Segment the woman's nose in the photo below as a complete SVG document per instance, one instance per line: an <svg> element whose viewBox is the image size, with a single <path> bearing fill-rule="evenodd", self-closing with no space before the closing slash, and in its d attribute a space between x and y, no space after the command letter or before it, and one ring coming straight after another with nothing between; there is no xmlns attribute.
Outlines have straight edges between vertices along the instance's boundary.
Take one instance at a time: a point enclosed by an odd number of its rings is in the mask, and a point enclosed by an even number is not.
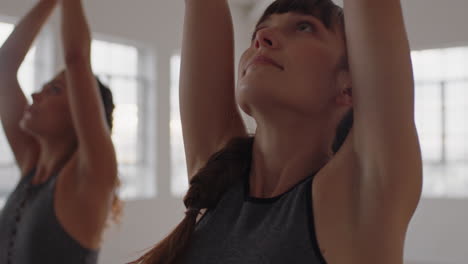
<svg viewBox="0 0 468 264"><path fill-rule="evenodd" d="M272 28L265 28L259 30L256 35L255 44L255 48L259 49L260 47L271 49L275 49L280 47L278 38L276 30Z"/></svg>

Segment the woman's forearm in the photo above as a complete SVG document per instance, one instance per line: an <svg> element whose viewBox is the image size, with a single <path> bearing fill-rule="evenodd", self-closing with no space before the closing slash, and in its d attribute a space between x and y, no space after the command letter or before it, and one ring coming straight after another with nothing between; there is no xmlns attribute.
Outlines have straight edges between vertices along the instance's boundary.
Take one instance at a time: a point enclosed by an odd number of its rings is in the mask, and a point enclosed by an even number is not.
<svg viewBox="0 0 468 264"><path fill-rule="evenodd" d="M219 150L219 146L225 145L228 139L246 135L246 131L240 114L236 105L234 91L235 80L234 59L234 34L232 18L227 0L186 0L185 9L183 41L181 57L180 86L180 110L188 171L191 176L205 163L213 153ZM204 116L203 120L199 120L198 116Z"/></svg>
<svg viewBox="0 0 468 264"><path fill-rule="evenodd" d="M349 59L355 90L353 94L359 103L356 113L371 114L375 106L391 108L400 113L400 116L407 116L413 112L413 103L414 99L413 90L413 79L408 38L406 33L400 0L345 0L344 3ZM391 110L386 113L393 113Z"/></svg>
<svg viewBox="0 0 468 264"><path fill-rule="evenodd" d="M91 39L91 35L88 24L87 24L82 4L80 0L61 0L62 4L62 40L65 58L65 63L68 65L78 62L83 63L81 62L89 63L90 59Z"/></svg>
<svg viewBox="0 0 468 264"><path fill-rule="evenodd" d="M29 11L27 15L17 24L14 30L0 49L0 65L1 73L11 76L18 71L33 42L56 5L57 0L41 0L33 9Z"/></svg>

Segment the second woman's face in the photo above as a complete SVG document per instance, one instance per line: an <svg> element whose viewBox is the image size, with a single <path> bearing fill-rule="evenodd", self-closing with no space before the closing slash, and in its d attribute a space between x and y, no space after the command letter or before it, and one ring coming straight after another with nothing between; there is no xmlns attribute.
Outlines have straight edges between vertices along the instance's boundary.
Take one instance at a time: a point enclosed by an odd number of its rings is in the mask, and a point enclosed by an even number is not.
<svg viewBox="0 0 468 264"><path fill-rule="evenodd" d="M65 133L72 133L73 129L67 96L65 73L61 72L52 80L44 85L42 89L32 95L33 102L25 111L20 124L24 130L37 136L52 136L59 137Z"/></svg>
<svg viewBox="0 0 468 264"><path fill-rule="evenodd" d="M238 82L236 90L236 101L247 114L255 116L259 112L273 113L284 110L302 115L312 116L327 111L333 105L333 101L339 91L335 82L337 78L338 66L345 53L345 45L342 31L333 32L326 28L322 22L313 16L296 13L273 14L266 20L259 24L255 31L250 47L245 51L240 60Z"/></svg>

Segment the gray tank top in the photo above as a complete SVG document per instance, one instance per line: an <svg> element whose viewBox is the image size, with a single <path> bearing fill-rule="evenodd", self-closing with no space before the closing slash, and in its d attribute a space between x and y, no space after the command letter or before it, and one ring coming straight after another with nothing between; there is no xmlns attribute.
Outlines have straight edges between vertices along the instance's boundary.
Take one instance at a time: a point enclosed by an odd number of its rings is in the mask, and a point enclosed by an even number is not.
<svg viewBox="0 0 468 264"><path fill-rule="evenodd" d="M45 183L38 185L32 185L31 181L36 171L32 171L27 176L23 177L7 201L0 215L0 263L5 264L35 264L39 263L56 264L93 264L97 263L98 251L84 248L65 231L56 217L53 204L55 184L57 176L50 177Z"/></svg>
<svg viewBox="0 0 468 264"><path fill-rule="evenodd" d="M216 208L208 211L197 224L188 249L182 263L189 264L242 264L246 263L265 264L303 263L312 264L327 264L319 249L315 233L311 193L314 173L298 183L283 194L270 198L256 198L249 195L249 185L248 176L242 177L241 181L231 187L222 197Z"/></svg>

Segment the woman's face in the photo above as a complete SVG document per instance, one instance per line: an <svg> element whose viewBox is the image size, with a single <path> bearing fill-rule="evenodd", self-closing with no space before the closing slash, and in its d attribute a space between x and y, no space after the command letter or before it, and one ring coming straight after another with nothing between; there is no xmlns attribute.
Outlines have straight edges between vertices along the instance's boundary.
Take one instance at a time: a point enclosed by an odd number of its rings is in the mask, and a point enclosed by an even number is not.
<svg viewBox="0 0 468 264"><path fill-rule="evenodd" d="M30 106L26 108L22 120L20 121L20 125L23 130L35 136L61 137L66 133L74 133L67 96L65 73L61 72L52 80L44 85L40 91L32 94L33 102Z"/></svg>
<svg viewBox="0 0 468 264"><path fill-rule="evenodd" d="M236 100L244 111L255 118L256 112L262 112L277 113L277 111L286 111L308 116L329 112L334 105L335 98L340 92L340 84L336 80L342 80L339 66L345 57L345 44L343 34L339 29L334 32L327 29L321 21L313 16L290 12L283 14L274 14L258 25L250 46L241 57L239 68L238 84L236 90Z"/></svg>

